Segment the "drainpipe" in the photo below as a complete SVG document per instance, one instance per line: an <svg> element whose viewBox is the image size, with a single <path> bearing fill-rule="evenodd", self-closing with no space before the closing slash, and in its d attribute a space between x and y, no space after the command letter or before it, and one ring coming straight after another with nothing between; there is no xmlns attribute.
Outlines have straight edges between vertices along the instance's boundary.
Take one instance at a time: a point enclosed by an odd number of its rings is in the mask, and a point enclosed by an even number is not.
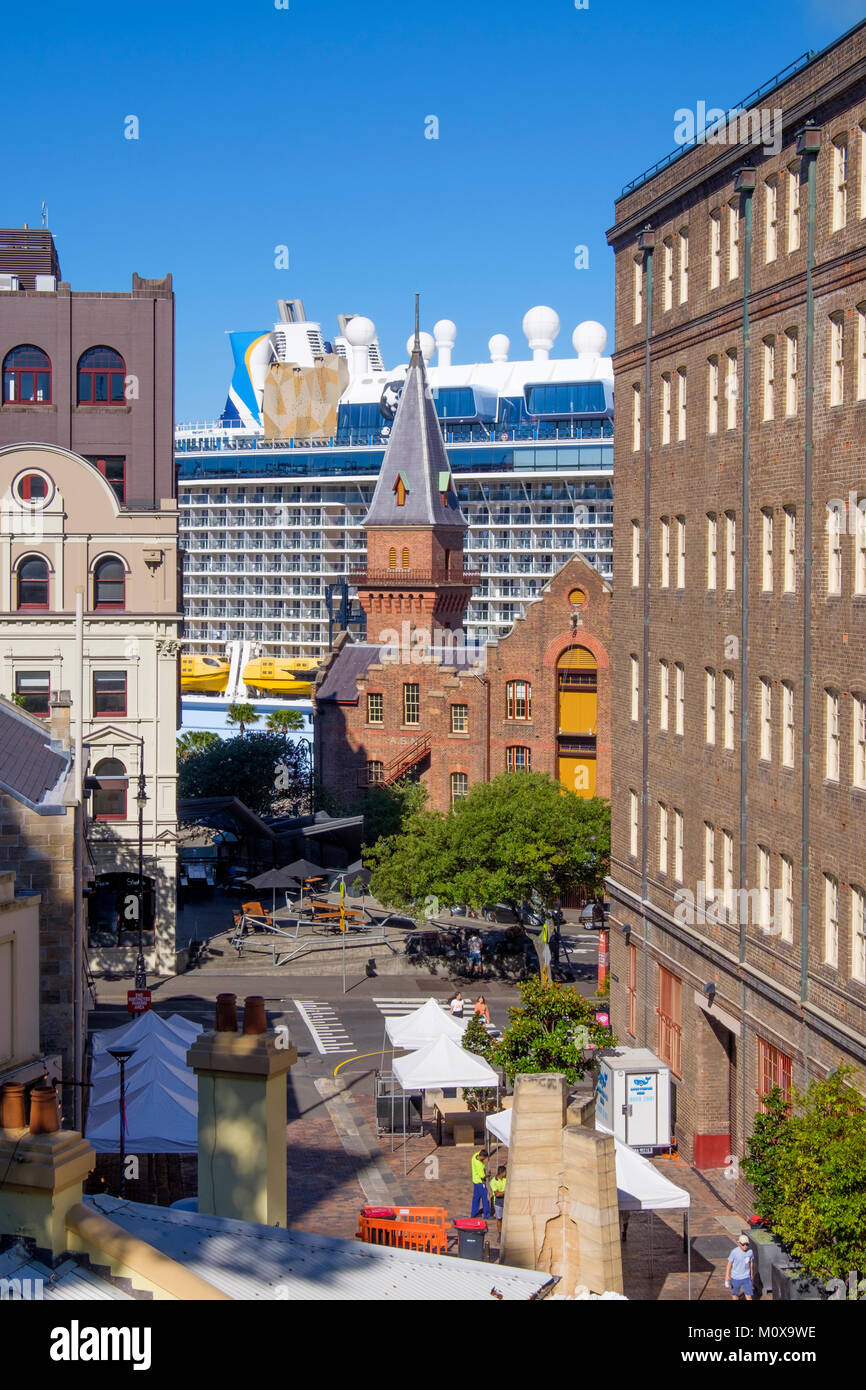
<svg viewBox="0 0 866 1390"><path fill-rule="evenodd" d="M73 1013L73 1080L77 1083L83 1079L84 1055L84 1003L83 999L84 937L84 916L83 881L86 825L85 818L83 757L84 689L84 588L77 586L75 596L74 663L74 699L76 707L73 786L75 805L73 813L75 829L73 883L74 902L73 919L73 965L72 969ZM83 1128L83 1088L76 1084L73 1089L73 1128L79 1131Z"/></svg>
<svg viewBox="0 0 866 1390"><path fill-rule="evenodd" d="M804 557L802 606L803 642L801 789L801 930L800 997L803 1003L808 997L809 898L810 886L810 777L812 676L811 663L811 623L813 518L812 489L814 412L814 298L813 275L815 259L816 197L816 165L822 134L820 127L808 125L797 135L797 151L806 161L808 209L805 318L804 487L803 525L803 549ZM804 1063L805 1085L809 1082L809 1042L808 1019L804 1017Z"/></svg>
<svg viewBox="0 0 866 1390"><path fill-rule="evenodd" d="M650 640L650 562L651 520L650 513L652 392L651 387L651 349L653 294L653 257L656 236L648 225L638 236L638 246L645 254L646 279L644 297L645 317L644 371L643 528L641 716L642 769L641 776L641 903L646 905L648 894L649 814L649 732L650 703L649 674ZM649 958L648 949L650 930L649 917L643 912L643 1029L644 1045L648 1043Z"/></svg>

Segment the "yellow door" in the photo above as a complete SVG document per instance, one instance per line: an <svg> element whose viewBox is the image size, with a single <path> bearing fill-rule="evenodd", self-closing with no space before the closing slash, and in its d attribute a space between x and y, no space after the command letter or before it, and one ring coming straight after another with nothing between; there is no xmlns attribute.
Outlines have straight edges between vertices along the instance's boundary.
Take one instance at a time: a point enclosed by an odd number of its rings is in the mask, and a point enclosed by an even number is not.
<svg viewBox="0 0 866 1390"><path fill-rule="evenodd" d="M558 779L564 788L586 798L594 797L596 793L596 758L569 756L561 756L559 760Z"/></svg>

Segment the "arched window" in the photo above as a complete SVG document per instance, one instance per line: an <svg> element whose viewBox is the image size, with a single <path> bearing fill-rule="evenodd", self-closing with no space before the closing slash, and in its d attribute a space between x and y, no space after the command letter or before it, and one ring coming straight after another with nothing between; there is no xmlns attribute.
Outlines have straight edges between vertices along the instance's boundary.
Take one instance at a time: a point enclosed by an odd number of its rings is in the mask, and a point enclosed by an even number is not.
<svg viewBox="0 0 866 1390"><path fill-rule="evenodd" d="M506 768L508 772L531 771L531 748L524 746L509 746L506 750Z"/></svg>
<svg viewBox="0 0 866 1390"><path fill-rule="evenodd" d="M49 571L47 562L41 557L33 556L22 560L18 566L17 577L18 601L17 605L19 609L47 609L49 605Z"/></svg>
<svg viewBox="0 0 866 1390"><path fill-rule="evenodd" d="M11 349L3 361L3 402L7 404L46 404L51 402L51 365L49 357L43 350L31 344L24 344Z"/></svg>
<svg viewBox="0 0 866 1390"><path fill-rule="evenodd" d="M397 569L397 555L396 548L391 547L389 551L389 569L393 571Z"/></svg>
<svg viewBox="0 0 866 1390"><path fill-rule="evenodd" d="M116 609L123 608L125 600L125 574L122 562L115 557L109 557L97 562L94 569L93 586L93 600L95 609Z"/></svg>
<svg viewBox="0 0 866 1390"><path fill-rule="evenodd" d="M124 405L125 401L125 386L126 368L123 358L114 349L103 346L89 348L79 359L77 400L79 404Z"/></svg>
<svg viewBox="0 0 866 1390"><path fill-rule="evenodd" d="M127 818L127 791L128 781L126 767L118 759L106 758L97 763L94 769L94 778L97 783L92 792L92 812L94 820L123 820Z"/></svg>
<svg viewBox="0 0 866 1390"><path fill-rule="evenodd" d="M401 562L403 571L408 570L410 566L409 557L409 549L405 547L402 550Z"/></svg>
<svg viewBox="0 0 866 1390"><path fill-rule="evenodd" d="M529 720L531 716L531 684L525 680L509 681L506 686L506 718L512 720Z"/></svg>

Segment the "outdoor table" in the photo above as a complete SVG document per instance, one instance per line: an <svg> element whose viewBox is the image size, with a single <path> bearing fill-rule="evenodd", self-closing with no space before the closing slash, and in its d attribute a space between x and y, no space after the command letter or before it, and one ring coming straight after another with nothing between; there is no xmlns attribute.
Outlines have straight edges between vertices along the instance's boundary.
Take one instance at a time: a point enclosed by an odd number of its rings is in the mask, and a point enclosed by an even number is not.
<svg viewBox="0 0 866 1390"><path fill-rule="evenodd" d="M434 1102L434 1115L437 1131L437 1146L442 1147L443 1129L446 1134L449 1130L453 1131L455 1124L462 1121L466 1123L471 1122L475 1131L481 1128L481 1135L483 1139L486 1116L484 1112L470 1110L469 1104L463 1100L443 1098Z"/></svg>

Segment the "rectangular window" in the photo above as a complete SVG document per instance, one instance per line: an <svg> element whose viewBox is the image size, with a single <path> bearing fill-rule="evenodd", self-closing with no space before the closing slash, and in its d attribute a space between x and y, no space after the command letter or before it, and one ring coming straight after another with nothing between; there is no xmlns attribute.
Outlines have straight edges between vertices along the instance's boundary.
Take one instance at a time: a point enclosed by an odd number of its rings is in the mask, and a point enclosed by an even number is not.
<svg viewBox="0 0 866 1390"><path fill-rule="evenodd" d="M643 314L643 272L642 257L638 256L634 258L633 269L633 321L636 326L641 323Z"/></svg>
<svg viewBox="0 0 866 1390"><path fill-rule="evenodd" d="M776 259L777 253L777 232L778 228L777 219L777 186L775 180L768 180L765 185L765 262L770 263Z"/></svg>
<svg viewBox="0 0 866 1390"><path fill-rule="evenodd" d="M90 463L104 476L121 504L125 503L125 456L85 456Z"/></svg>
<svg viewBox="0 0 866 1390"><path fill-rule="evenodd" d="M772 685L769 679L761 678L759 682L760 751L758 756L765 761L770 761L772 757Z"/></svg>
<svg viewBox="0 0 866 1390"><path fill-rule="evenodd" d="M371 724L383 724L383 697L382 693L368 693L367 698L367 722Z"/></svg>
<svg viewBox="0 0 866 1390"><path fill-rule="evenodd" d="M730 916L733 906L734 884L734 837L732 832L722 829L723 867L723 890L725 906Z"/></svg>
<svg viewBox="0 0 866 1390"><path fill-rule="evenodd" d="M709 901L715 891L715 829L709 822L704 822L704 884L706 897Z"/></svg>
<svg viewBox="0 0 866 1390"><path fill-rule="evenodd" d="M671 437L671 414L672 390L671 377L669 373L663 373L662 381L661 410L662 414L661 423L661 443L665 445L670 443Z"/></svg>
<svg viewBox="0 0 866 1390"><path fill-rule="evenodd" d="M794 507L786 506L783 513L784 517L784 559L783 592L793 594L796 590L796 512Z"/></svg>
<svg viewBox="0 0 866 1390"><path fill-rule="evenodd" d="M403 725L418 725L420 721L420 688L418 683L406 683L403 688Z"/></svg>
<svg viewBox="0 0 866 1390"><path fill-rule="evenodd" d="M775 387L775 337L769 336L763 339L763 419L766 421L774 419Z"/></svg>
<svg viewBox="0 0 866 1390"><path fill-rule="evenodd" d="M790 1097L792 1082L792 1059L757 1035L757 1094L761 1099L778 1086L786 1100Z"/></svg>
<svg viewBox="0 0 866 1390"><path fill-rule="evenodd" d="M852 978L862 983L866 983L866 895L862 889L854 885L851 890L851 972Z"/></svg>
<svg viewBox="0 0 866 1390"><path fill-rule="evenodd" d="M659 665L659 727L661 731L667 732L669 721L669 666L667 660L661 659Z"/></svg>
<svg viewBox="0 0 866 1390"><path fill-rule="evenodd" d="M658 867L660 873L667 874L668 870L668 808L664 803L658 802Z"/></svg>
<svg viewBox="0 0 866 1390"><path fill-rule="evenodd" d="M800 243L800 172L798 166L790 166L786 174L787 192L787 250L789 254L799 249Z"/></svg>
<svg viewBox="0 0 866 1390"><path fill-rule="evenodd" d="M781 908L780 936L782 941L793 942L794 905L793 892L793 861L785 855L780 855L780 886Z"/></svg>
<svg viewBox="0 0 866 1390"><path fill-rule="evenodd" d="M706 560L706 582L708 591L715 591L717 586L717 561L718 525L716 513L708 513L706 519L707 523L706 542L707 549Z"/></svg>
<svg viewBox="0 0 866 1390"><path fill-rule="evenodd" d="M832 876L824 874L824 963L834 968L838 968L838 883Z"/></svg>
<svg viewBox="0 0 866 1390"><path fill-rule="evenodd" d="M679 231L679 304L687 303L688 295L689 251L688 229L684 228Z"/></svg>
<svg viewBox="0 0 866 1390"><path fill-rule="evenodd" d="M710 212L710 271L709 286L711 290L719 287L721 280L721 248L722 240L721 213L718 208Z"/></svg>
<svg viewBox="0 0 866 1390"><path fill-rule="evenodd" d="M783 766L793 768L795 757L794 693L793 682L783 681L781 685L782 697L782 737L781 760Z"/></svg>
<svg viewBox="0 0 866 1390"><path fill-rule="evenodd" d="M682 811L674 809L674 879L681 884L684 880L684 817Z"/></svg>
<svg viewBox="0 0 866 1390"><path fill-rule="evenodd" d="M633 722L637 722L639 718L640 698L640 687L639 658L633 653L630 658L631 680L631 688L630 717Z"/></svg>
<svg viewBox="0 0 866 1390"><path fill-rule="evenodd" d="M859 130L859 172L860 194L860 218L866 217L866 122L861 122Z"/></svg>
<svg viewBox="0 0 866 1390"><path fill-rule="evenodd" d="M837 595L841 593L842 583L842 520L839 506L828 506L826 526L827 532L827 590L829 595Z"/></svg>
<svg viewBox="0 0 866 1390"><path fill-rule="evenodd" d="M384 783L384 765L382 761L378 760L368 760L367 765L367 785L375 785Z"/></svg>
<svg viewBox="0 0 866 1390"><path fill-rule="evenodd" d="M529 720L531 716L531 686L529 682L523 681L509 681L506 687L506 718L512 720Z"/></svg>
<svg viewBox="0 0 866 1390"><path fill-rule="evenodd" d="M713 356L708 359L708 398L707 433L714 436L718 431L719 409L719 365L717 356Z"/></svg>
<svg viewBox="0 0 866 1390"><path fill-rule="evenodd" d="M866 594L866 499L857 499L854 522L855 538L854 579L854 593L858 595Z"/></svg>
<svg viewBox="0 0 866 1390"><path fill-rule="evenodd" d="M827 780L838 781L840 776L840 701L838 693L831 690L825 690L825 775Z"/></svg>
<svg viewBox="0 0 866 1390"><path fill-rule="evenodd" d="M736 520L733 512L725 512L725 534L726 538L725 561L725 583L727 591L733 591L736 587Z"/></svg>
<svg viewBox="0 0 866 1390"><path fill-rule="evenodd" d="M15 693L18 698L16 702L29 714L39 717L50 717L50 673L46 671L22 671L15 674Z"/></svg>
<svg viewBox="0 0 866 1390"><path fill-rule="evenodd" d="M678 396L677 401L677 437L679 441L685 440L687 427L687 373L685 367L679 367L677 371Z"/></svg>
<svg viewBox="0 0 866 1390"><path fill-rule="evenodd" d="M453 704L451 707L451 733L468 733L468 704Z"/></svg>
<svg viewBox="0 0 866 1390"><path fill-rule="evenodd" d="M771 909L770 865L770 850L760 844L757 848L758 926L764 930L768 929L770 925Z"/></svg>
<svg viewBox="0 0 866 1390"><path fill-rule="evenodd" d="M684 716L685 712L684 689L684 668L682 664L675 662L675 734L680 737L684 736Z"/></svg>
<svg viewBox="0 0 866 1390"><path fill-rule="evenodd" d="M830 382L830 406L840 406L844 400L844 320L842 312L837 312L829 316Z"/></svg>
<svg viewBox="0 0 866 1390"><path fill-rule="evenodd" d="M509 746L506 750L506 770L512 773L520 771L531 771L531 749L523 746Z"/></svg>
<svg viewBox="0 0 866 1390"><path fill-rule="evenodd" d="M762 519L762 582L761 587L764 592L772 592L773 588L773 513L771 508L764 508L761 513Z"/></svg>
<svg viewBox="0 0 866 1390"><path fill-rule="evenodd" d="M632 858L636 858L638 853L639 800L637 792L630 789L629 796L629 853Z"/></svg>
<svg viewBox="0 0 866 1390"><path fill-rule="evenodd" d="M854 786L862 789L866 787L866 696L854 694L852 698L852 750L853 754L852 781Z"/></svg>
<svg viewBox="0 0 866 1390"><path fill-rule="evenodd" d="M859 303L857 307L857 400L863 400L866 396L866 303Z"/></svg>
<svg viewBox="0 0 866 1390"><path fill-rule="evenodd" d="M727 212L728 222L728 280L735 280L739 273L739 210L738 201L735 200L728 204Z"/></svg>
<svg viewBox="0 0 866 1390"><path fill-rule="evenodd" d="M729 750L734 748L735 732L735 678L733 672L723 672L724 707L723 711L724 721L724 747Z"/></svg>
<svg viewBox="0 0 866 1390"><path fill-rule="evenodd" d="M468 789L468 775L462 772L455 772L451 774L450 781L451 803L452 805L467 795Z"/></svg>
<svg viewBox="0 0 866 1390"><path fill-rule="evenodd" d="M93 672L93 717L127 716L127 673L122 671Z"/></svg>
<svg viewBox="0 0 866 1390"><path fill-rule="evenodd" d="M785 369L785 416L793 416L797 414L798 406L798 330L793 327L786 330L785 337L786 362Z"/></svg>
<svg viewBox="0 0 866 1390"><path fill-rule="evenodd" d="M670 584L670 523L669 518L663 516L660 520L660 587L664 589L668 588Z"/></svg>
<svg viewBox="0 0 866 1390"><path fill-rule="evenodd" d="M633 384L632 393L632 430L633 440L632 447L633 451L637 451L641 448L642 440L641 409L641 392L639 384Z"/></svg>
<svg viewBox="0 0 866 1390"><path fill-rule="evenodd" d="M632 532L632 586L635 587L639 585L640 581L640 524L636 519L631 522Z"/></svg>
<svg viewBox="0 0 866 1390"><path fill-rule="evenodd" d="M629 944L627 948L627 984L628 1014L627 1031L631 1037L636 1037L636 988L637 966L637 950L636 946Z"/></svg>
<svg viewBox="0 0 866 1390"><path fill-rule="evenodd" d="M847 217L848 148L846 139L842 137L833 141L833 181L832 232L845 228Z"/></svg>
<svg viewBox="0 0 866 1390"><path fill-rule="evenodd" d="M684 516L678 516L676 520L677 526L677 572L676 587L682 590L685 586L686 534L686 525Z"/></svg>
<svg viewBox="0 0 866 1390"><path fill-rule="evenodd" d="M714 746L716 741L716 674L713 668L705 668L705 740L708 745Z"/></svg>
<svg viewBox="0 0 866 1390"><path fill-rule="evenodd" d="M682 985L681 980L659 965L658 993L659 1001L657 1012L658 1018L658 1039L657 1050L660 1059L669 1065L673 1074L677 1076L681 1075L681 999Z"/></svg>
<svg viewBox="0 0 866 1390"><path fill-rule="evenodd" d="M665 311L671 310L673 301L673 266L674 262L673 241L669 236L663 243L663 306Z"/></svg>
<svg viewBox="0 0 866 1390"><path fill-rule="evenodd" d="M731 349L726 352L726 378L725 385L726 407L726 428L730 430L735 429L737 425L738 377L738 362L736 349Z"/></svg>

